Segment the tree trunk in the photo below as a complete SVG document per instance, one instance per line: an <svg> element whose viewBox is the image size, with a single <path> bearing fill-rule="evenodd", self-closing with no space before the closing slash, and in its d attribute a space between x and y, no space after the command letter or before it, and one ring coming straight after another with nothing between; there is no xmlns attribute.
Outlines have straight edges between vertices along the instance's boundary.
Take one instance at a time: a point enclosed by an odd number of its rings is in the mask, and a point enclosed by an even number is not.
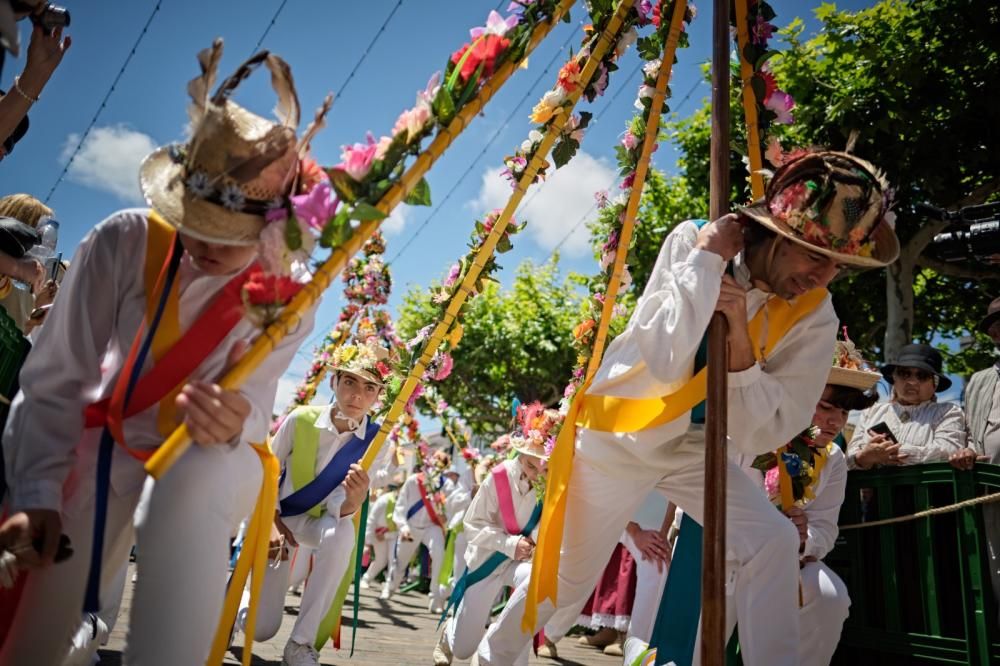
<svg viewBox="0 0 1000 666"><path fill-rule="evenodd" d="M886 299L887 310L886 327L883 348L883 361L889 362L896 357L900 349L911 341L914 313L913 273L916 259L908 251L910 247L904 247L898 260L887 268L886 277Z"/></svg>

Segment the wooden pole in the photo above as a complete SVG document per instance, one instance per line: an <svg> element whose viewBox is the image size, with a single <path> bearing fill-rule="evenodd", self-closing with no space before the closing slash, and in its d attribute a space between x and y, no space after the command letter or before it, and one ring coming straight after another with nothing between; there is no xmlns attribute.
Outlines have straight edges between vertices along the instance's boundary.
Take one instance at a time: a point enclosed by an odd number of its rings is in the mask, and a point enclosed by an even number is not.
<svg viewBox="0 0 1000 666"><path fill-rule="evenodd" d="M726 476L727 470L726 438L727 430L727 374L728 368L727 323L723 315L715 313L708 328L708 344L705 482L704 490L702 610L702 635L701 656L703 664L720 665L725 663L726 636L725 583ZM729 21L729 0L714 0L713 23L710 171L710 219L715 220L726 214L729 208L729 61L730 42Z"/></svg>

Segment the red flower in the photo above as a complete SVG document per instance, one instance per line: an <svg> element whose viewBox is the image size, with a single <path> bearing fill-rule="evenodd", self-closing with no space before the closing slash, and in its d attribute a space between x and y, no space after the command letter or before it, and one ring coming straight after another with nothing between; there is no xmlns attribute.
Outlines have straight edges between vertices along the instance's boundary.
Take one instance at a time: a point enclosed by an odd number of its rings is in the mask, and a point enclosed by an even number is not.
<svg viewBox="0 0 1000 666"><path fill-rule="evenodd" d="M309 157L305 157L300 160L299 193L305 193L310 192L313 188L321 182L329 180L328 176L317 163L315 160Z"/></svg>
<svg viewBox="0 0 1000 666"><path fill-rule="evenodd" d="M385 363L380 361L376 364L376 368L381 378L384 379L388 377L391 373L391 368Z"/></svg>
<svg viewBox="0 0 1000 666"><path fill-rule="evenodd" d="M568 93L574 92L579 86L580 82L581 70L580 66L575 60L571 60L564 65L561 69L558 76L558 85L564 89Z"/></svg>
<svg viewBox="0 0 1000 666"><path fill-rule="evenodd" d="M764 104L771 96L777 88L776 80L773 74L766 69L762 69L757 72L754 75L760 78L764 82L765 88L763 99L759 100L759 104Z"/></svg>
<svg viewBox="0 0 1000 666"><path fill-rule="evenodd" d="M662 19L661 16L662 6L661 8L662 3L659 1L657 1L653 9L652 14L651 21L657 30L660 28Z"/></svg>
<svg viewBox="0 0 1000 666"><path fill-rule="evenodd" d="M483 66L482 78L487 78L493 74L497 58L510 46L510 39L494 34L486 34L472 43L470 54L463 64L460 74L461 78L467 82L482 62ZM457 65L462 59L470 48L470 44L466 44L452 55L451 61Z"/></svg>
<svg viewBox="0 0 1000 666"><path fill-rule="evenodd" d="M247 302L253 306L286 305L298 292L302 288L302 284L287 276L270 274L266 274L261 270L255 270L243 285L243 291Z"/></svg>

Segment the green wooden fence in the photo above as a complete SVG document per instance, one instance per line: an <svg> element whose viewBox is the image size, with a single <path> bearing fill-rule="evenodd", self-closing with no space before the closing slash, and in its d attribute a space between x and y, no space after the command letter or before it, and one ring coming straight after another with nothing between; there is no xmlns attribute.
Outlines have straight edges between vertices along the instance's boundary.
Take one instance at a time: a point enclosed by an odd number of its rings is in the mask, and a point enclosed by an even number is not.
<svg viewBox="0 0 1000 666"><path fill-rule="evenodd" d="M851 594L851 608L834 664L965 664L984 665L1000 663L1000 632L997 625L997 605L992 589L983 512L1000 511L1000 503L967 507L951 513L891 525L842 530L836 546L825 560L844 580ZM942 463L850 473L840 519L841 526L906 515L1000 491L1000 466L978 464L974 471L960 472Z"/></svg>

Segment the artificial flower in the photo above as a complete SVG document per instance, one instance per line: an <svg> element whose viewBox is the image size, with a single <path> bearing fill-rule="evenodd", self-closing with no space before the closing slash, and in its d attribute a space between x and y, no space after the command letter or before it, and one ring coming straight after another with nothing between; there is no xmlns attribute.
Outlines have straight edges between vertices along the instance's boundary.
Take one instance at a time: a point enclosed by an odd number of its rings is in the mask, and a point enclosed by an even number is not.
<svg viewBox="0 0 1000 666"><path fill-rule="evenodd" d="M586 89L584 95L588 102L592 102L598 97L603 96L608 84L608 70L604 63L599 63L597 72L592 78L590 83Z"/></svg>
<svg viewBox="0 0 1000 666"><path fill-rule="evenodd" d="M377 152L378 146L373 136L369 133L365 144L357 143L352 146L342 146L341 163L336 168L343 170L354 180L360 182L367 176L370 171Z"/></svg>
<svg viewBox="0 0 1000 666"><path fill-rule="evenodd" d="M309 157L305 157L300 160L299 171L299 191L302 193L310 191L321 182L328 180L328 176L318 164L315 160Z"/></svg>
<svg viewBox="0 0 1000 666"><path fill-rule="evenodd" d="M234 184L229 184L224 187L220 193L220 203L229 210L236 212L242 211L245 205L246 200L245 196L239 187Z"/></svg>
<svg viewBox="0 0 1000 666"><path fill-rule="evenodd" d="M205 172L199 171L195 171L190 174L185 182L186 187L192 195L198 198L205 198L211 195L213 190L208 176Z"/></svg>
<svg viewBox="0 0 1000 666"><path fill-rule="evenodd" d="M765 20L763 16L758 14L755 22L751 28L751 42L755 45L761 47L765 47L768 41L772 36L776 27Z"/></svg>
<svg viewBox="0 0 1000 666"><path fill-rule="evenodd" d="M646 63L642 68L646 78L654 78L658 75L662 62L661 58L657 58Z"/></svg>
<svg viewBox="0 0 1000 666"><path fill-rule="evenodd" d="M397 135L402 132L406 131L406 141L411 142L418 136L432 116L432 112L429 104L421 102L412 108L403 112L397 120L392 130L392 135Z"/></svg>
<svg viewBox="0 0 1000 666"><path fill-rule="evenodd" d="M289 197L295 217L305 223L314 230L321 231L335 214L339 202L333 195L332 188L328 181L321 181L307 193Z"/></svg>
<svg viewBox="0 0 1000 666"><path fill-rule="evenodd" d="M615 53L618 57L622 56L629 47L636 42L638 38L638 34L634 26L627 29L629 30L620 36L615 48Z"/></svg>
<svg viewBox="0 0 1000 666"><path fill-rule="evenodd" d="M493 74L497 60L500 56L510 45L510 39L494 34L484 34L471 44L466 44L451 55L451 62L457 65L463 62L460 74L462 81L468 81L482 63L483 66L482 78L487 78ZM468 58L464 56L469 52Z"/></svg>
<svg viewBox="0 0 1000 666"><path fill-rule="evenodd" d="M638 144L638 138L633 134L629 131L626 131L622 138L621 143L626 149L630 151L634 149Z"/></svg>
<svg viewBox="0 0 1000 666"><path fill-rule="evenodd" d="M581 68L578 62L574 59L564 64L559 73L557 83L566 93L573 93L579 88L581 75Z"/></svg>
<svg viewBox="0 0 1000 666"><path fill-rule="evenodd" d="M565 93L559 88L548 91L533 109L531 116L531 121L540 124L546 124L552 119L565 99Z"/></svg>
<svg viewBox="0 0 1000 666"><path fill-rule="evenodd" d="M608 206L609 200L609 194L607 190L602 190L595 192L594 197L596 206L599 210L603 209Z"/></svg>
<svg viewBox="0 0 1000 666"><path fill-rule="evenodd" d="M281 275L268 274L261 270L254 270L243 285L243 293L248 304L252 306L261 306L286 305L302 289L302 284L287 276Z"/></svg>
<svg viewBox="0 0 1000 666"><path fill-rule="evenodd" d="M795 105L794 101L791 95L777 89L765 102L764 106L775 114L775 122L782 124L790 124L794 121L791 112Z"/></svg>
<svg viewBox="0 0 1000 666"><path fill-rule="evenodd" d="M470 35L473 40L485 35L493 35L502 37L508 31L519 23L520 18L514 15L508 16L505 20L496 10L491 10L485 27L477 27L470 29Z"/></svg>

